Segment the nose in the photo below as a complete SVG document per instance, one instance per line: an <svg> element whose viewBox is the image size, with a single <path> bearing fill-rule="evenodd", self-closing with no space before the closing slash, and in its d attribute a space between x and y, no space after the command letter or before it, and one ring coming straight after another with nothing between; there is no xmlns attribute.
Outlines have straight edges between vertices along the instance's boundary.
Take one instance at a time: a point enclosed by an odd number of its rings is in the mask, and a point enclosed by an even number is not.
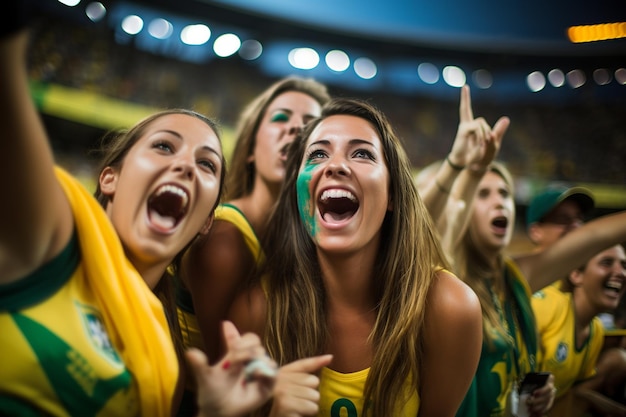
<svg viewBox="0 0 626 417"><path fill-rule="evenodd" d="M325 177L330 177L338 175L341 176L348 176L351 172L346 160L344 157L335 155L330 158L325 168L324 173Z"/></svg>
<svg viewBox="0 0 626 417"><path fill-rule="evenodd" d="M190 180L194 178L195 174L194 168L195 166L195 157L190 155L180 155L177 159L173 164L173 170L177 173L186 178Z"/></svg>
<svg viewBox="0 0 626 417"><path fill-rule="evenodd" d="M302 130L303 125L302 124L294 123L289 127L288 132L290 135L295 136L301 132Z"/></svg>

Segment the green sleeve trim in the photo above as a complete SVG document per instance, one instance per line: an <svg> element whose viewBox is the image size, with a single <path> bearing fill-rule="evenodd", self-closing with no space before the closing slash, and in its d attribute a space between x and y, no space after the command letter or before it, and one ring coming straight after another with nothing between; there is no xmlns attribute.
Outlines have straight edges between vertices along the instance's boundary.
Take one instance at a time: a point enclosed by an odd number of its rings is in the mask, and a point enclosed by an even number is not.
<svg viewBox="0 0 626 417"><path fill-rule="evenodd" d="M65 248L54 258L27 276L15 282L4 285L0 285L0 311L8 311L15 312L38 303L52 295L70 279L79 264L81 258L78 237L75 232Z"/></svg>

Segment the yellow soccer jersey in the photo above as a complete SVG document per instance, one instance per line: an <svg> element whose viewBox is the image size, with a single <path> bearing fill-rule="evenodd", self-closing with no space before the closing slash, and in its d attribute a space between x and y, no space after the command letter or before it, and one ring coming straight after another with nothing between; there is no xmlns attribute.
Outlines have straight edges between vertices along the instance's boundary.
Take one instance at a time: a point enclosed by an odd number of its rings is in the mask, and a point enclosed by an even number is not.
<svg viewBox="0 0 626 417"><path fill-rule="evenodd" d="M541 370L553 372L555 379L555 385L557 389L557 398L563 396L575 383L592 377L595 373L595 365L603 343L603 332L601 322L596 316L591 323L590 334L588 339L580 349L576 348L575 339L575 319L571 293L561 292L558 285L554 284L543 289L532 296L532 305L535 313L540 339L541 361L540 366Z"/></svg>
<svg viewBox="0 0 626 417"><path fill-rule="evenodd" d="M318 417L359 417L363 416L363 394L366 380L369 372L369 368L357 372L345 374L334 371L328 368L324 367L321 372L319 391L320 396ZM415 392L411 394L409 401L402 408L394 413L394 417L414 417L418 415L419 407L419 395Z"/></svg>
<svg viewBox="0 0 626 417"><path fill-rule="evenodd" d="M162 305L126 257L120 240L105 212L89 192L76 180L60 169L56 169L56 175L73 210L76 234L60 254L27 277L0 288L0 415L105 416L133 416L140 412L142 416L163 417L171 415L173 397L178 375L178 362Z"/></svg>
<svg viewBox="0 0 626 417"><path fill-rule="evenodd" d="M0 415L30 415L37 410L37 416L42 411L53 416L138 416L139 407L137 391L130 374L113 346L103 324L100 310L89 286L84 285L83 271L78 254L77 238L74 238L62 254L44 267L14 285L0 287L0 305L9 306L11 310L0 312L0 327L2 331L0 353L3 362L0 368ZM54 280L44 279L54 275Z"/></svg>

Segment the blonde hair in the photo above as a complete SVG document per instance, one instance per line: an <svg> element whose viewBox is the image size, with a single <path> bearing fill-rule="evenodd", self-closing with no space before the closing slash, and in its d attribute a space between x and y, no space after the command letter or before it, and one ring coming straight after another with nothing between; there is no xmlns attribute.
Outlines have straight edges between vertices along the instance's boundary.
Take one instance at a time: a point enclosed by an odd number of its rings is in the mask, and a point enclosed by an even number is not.
<svg viewBox="0 0 626 417"><path fill-rule="evenodd" d="M504 265L504 257L502 253L498 255L495 268L479 248L469 226L465 231L459 245L455 250L451 257L454 263L454 271L457 276L472 288L479 298L482 310L483 322L483 339L487 342L494 339L488 335L494 331L504 336L509 335L504 327L493 299L501 288L496 287L502 282L502 273ZM494 161L487 170L500 176L509 187L511 195L514 195L512 175L502 163Z"/></svg>

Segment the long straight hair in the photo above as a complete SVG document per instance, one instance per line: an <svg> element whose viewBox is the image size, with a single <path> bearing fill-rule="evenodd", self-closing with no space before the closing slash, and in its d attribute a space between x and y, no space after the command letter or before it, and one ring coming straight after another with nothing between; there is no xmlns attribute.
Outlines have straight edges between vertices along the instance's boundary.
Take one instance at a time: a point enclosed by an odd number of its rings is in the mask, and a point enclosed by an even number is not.
<svg viewBox="0 0 626 417"><path fill-rule="evenodd" d="M299 215L297 204L296 182L307 139L315 127L323 120L333 115L349 115L358 117L370 122L380 137L390 178L390 194L393 210L388 212L382 224L380 238L383 243L376 258L373 274L377 299L375 323L369 336L373 357L365 387L364 404L371 404L362 414L373 416L390 416L409 399L404 389L406 382L412 384L413 392L419 392L423 349L422 343L427 296L438 270L448 267L430 216L418 194L412 176L410 163L401 143L383 114L365 101L335 98L323 108L321 117L309 123L298 140L290 148L286 179L276 208L269 223L270 227L265 241L267 258L262 278L267 297L267 320L264 339L270 353L281 365L302 358L325 353L330 337L326 309L326 291L316 253L316 248Z"/></svg>
<svg viewBox="0 0 626 417"><path fill-rule="evenodd" d="M494 302L494 295L505 288L500 287L503 281L504 255L502 251L497 255L495 264L484 255L479 246L469 227L468 226L452 256L454 263L454 271L460 279L470 286L477 295L480 301L483 319L483 339L487 344L494 339L492 335L494 331L502 337L507 337L508 333L504 327L500 314ZM514 195L514 185L512 176L509 171L501 162L493 161L488 169L502 178L509 188L510 194Z"/></svg>

